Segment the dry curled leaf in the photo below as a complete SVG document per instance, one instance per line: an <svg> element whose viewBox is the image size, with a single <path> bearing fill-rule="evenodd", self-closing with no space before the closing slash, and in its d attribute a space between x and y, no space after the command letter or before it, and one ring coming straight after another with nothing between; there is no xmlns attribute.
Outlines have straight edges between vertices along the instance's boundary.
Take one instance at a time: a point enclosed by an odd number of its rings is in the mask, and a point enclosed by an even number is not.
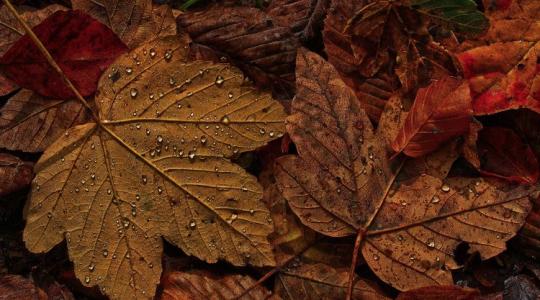
<svg viewBox="0 0 540 300"><path fill-rule="evenodd" d="M5 5L0 8L0 57L11 47L11 45L24 35L24 30L22 26L8 9ZM65 10L66 8L60 5L54 4L41 9L22 11L20 14L22 18L28 25L32 27L40 23L50 15L59 10ZM0 95L4 95L8 94L16 89L17 85L0 73Z"/></svg>
<svg viewBox="0 0 540 300"><path fill-rule="evenodd" d="M265 11L280 25L286 27L290 27L293 33L297 35L300 41L306 42L318 36L328 7L330 3L330 0L273 0Z"/></svg>
<svg viewBox="0 0 540 300"><path fill-rule="evenodd" d="M283 134L285 113L282 106L266 93L259 92L244 83L242 73L229 65L199 61L184 62L188 44L173 38L143 45L118 59L104 74L100 80L96 104L98 108L99 123L90 123L74 127L47 149L36 165L36 174L27 208L27 222L24 233L25 244L33 252L46 252L65 239L78 278L87 286L99 285L102 291L110 297L124 299L143 298L153 296L161 271L162 237L189 254L208 262L224 259L235 265L274 265L274 259L267 235L272 232L272 220L262 201L262 190L255 177L229 160L235 154L252 150Z"/></svg>
<svg viewBox="0 0 540 300"><path fill-rule="evenodd" d="M0 196L3 196L15 191L19 190L29 185L33 177L33 172L32 170L33 164L29 162L25 162L15 156L8 154L4 153L0 153Z"/></svg>
<svg viewBox="0 0 540 300"><path fill-rule="evenodd" d="M29 90L23 89L10 98L6 104L0 110L0 147L12 150L19 150L27 152L38 152L43 151L65 132L70 127L81 124L88 121L88 116L82 105L74 99L64 100L57 100L45 99Z"/></svg>
<svg viewBox="0 0 540 300"><path fill-rule="evenodd" d="M469 124L472 118L472 112L469 88L467 83L450 77L445 77L432 83L427 87L418 90L414 103L404 123L392 144L393 150L398 153L402 152L411 157L417 157L422 156L435 150L442 144L450 139L468 132Z"/></svg>
<svg viewBox="0 0 540 300"><path fill-rule="evenodd" d="M306 299L345 299L348 282L348 273L346 268L337 269L327 264L321 263L315 263L301 262L292 265L282 270L276 280L275 293L285 300ZM352 299L378 300L389 299L377 288L372 283L360 278L356 278L353 287Z"/></svg>
<svg viewBox="0 0 540 300"><path fill-rule="evenodd" d="M158 38L176 34L176 27L170 6L153 4L151 0L72 0L73 9L81 10L95 18L112 29L125 44L131 49L139 46L145 42L153 40Z"/></svg>
<svg viewBox="0 0 540 300"><path fill-rule="evenodd" d="M232 299L241 294L256 282L251 276L231 274L219 276L208 272L194 271L188 272L173 272L165 274L162 279L163 291L159 300L208 299L213 300ZM250 292L239 299L248 300L252 300L267 299L272 293L260 285L248 291Z"/></svg>
<svg viewBox="0 0 540 300"><path fill-rule="evenodd" d="M266 88L271 87L281 93L290 93L294 86L294 64L298 40L288 27L284 27L274 23L273 19L265 13L255 8L214 6L204 11L198 12L189 12L182 14L177 17L178 28L187 32L195 43L208 47L219 53L218 57L229 56L251 78L259 85Z"/></svg>
<svg viewBox="0 0 540 300"><path fill-rule="evenodd" d="M400 290L407 290L430 285L448 285L453 284L451 270L461 267L456 260L454 250L462 243L468 243L471 252L478 252L483 260L492 257L504 251L506 241L514 236L523 223L531 207L528 196L537 194L537 190L529 186L509 187L494 185L480 178L455 177L443 179L427 174L420 174L412 177L400 178L399 167L391 166L380 134L375 135L364 112L354 100L352 92L339 78L335 69L317 55L303 51L298 54L297 67L298 94L292 104L292 115L288 117L287 129L298 150L298 156L287 156L277 159L276 176L280 190L302 222L314 230L329 236L349 236L361 231L363 238L359 247L366 262L379 278ZM394 163L400 165L399 160Z"/></svg>

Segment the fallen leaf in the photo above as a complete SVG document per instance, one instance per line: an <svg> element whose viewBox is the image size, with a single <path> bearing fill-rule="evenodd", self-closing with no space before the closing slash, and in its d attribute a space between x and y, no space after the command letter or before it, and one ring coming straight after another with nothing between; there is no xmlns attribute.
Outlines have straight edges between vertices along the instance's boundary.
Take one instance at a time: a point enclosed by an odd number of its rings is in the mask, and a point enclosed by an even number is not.
<svg viewBox="0 0 540 300"><path fill-rule="evenodd" d="M255 280L249 276L233 274L218 276L209 272L193 271L189 272L172 272L164 275L162 281L163 291L159 300L208 299L215 300L222 299L232 299L236 296L238 296L248 288L254 284ZM267 299L272 293L262 286L257 286L240 299L250 300Z"/></svg>
<svg viewBox="0 0 540 300"><path fill-rule="evenodd" d="M503 252L507 240L514 236L524 222L531 207L528 196L539 192L528 186L508 187L491 184L480 178L455 177L443 179L427 174L399 180L399 159L390 164L381 134L375 135L365 113L354 101L352 91L339 79L337 71L320 57L312 53L300 51L297 62L297 95L292 104L292 115L287 118L287 130L298 150L298 156L291 155L277 158L276 177L280 189L293 210L305 225L323 234L334 237L361 234L360 250L366 262L379 278L400 290L408 290L425 286L453 284L451 270L459 268L454 251L461 243L468 243L471 252L478 252L483 260Z"/></svg>
<svg viewBox="0 0 540 300"><path fill-rule="evenodd" d="M0 278L0 293L2 299L12 299L45 300L49 299L47 295L43 290L36 286L34 282L21 276L17 275L5 275Z"/></svg>
<svg viewBox="0 0 540 300"><path fill-rule="evenodd" d="M456 286L449 285L451 286L433 286L420 288L413 290L405 292L400 293L396 299L397 300L438 300L442 299L453 300L476 300L480 293L477 289L467 288Z"/></svg>
<svg viewBox="0 0 540 300"><path fill-rule="evenodd" d="M291 92L294 87L294 63L299 42L288 27L283 27L275 24L272 18L265 13L255 8L213 6L208 9L200 12L187 12L177 17L178 28L188 33L195 43L206 46L218 53L218 57L229 57L251 78L260 86L265 88L272 87L286 94Z"/></svg>
<svg viewBox="0 0 540 300"><path fill-rule="evenodd" d="M289 299L293 300L298 299L344 299L346 294L348 283L348 273L346 268L336 269L327 264L319 263L307 263L303 262L298 264L290 266L280 272L279 276L276 279L275 289L274 293L278 295L285 300ZM363 279L355 278L353 290L352 299L380 300L385 299L389 299L378 289L369 282Z"/></svg>
<svg viewBox="0 0 540 300"><path fill-rule="evenodd" d="M11 47L11 45L24 35L24 30L18 21L5 5L0 8L0 57ZM38 10L30 10L22 11L19 9L21 17L28 25L32 27L39 24L50 15L59 10L65 10L66 8L60 5L54 4ZM0 96L6 95L14 91L18 87L15 83L7 78L0 72Z"/></svg>
<svg viewBox="0 0 540 300"><path fill-rule="evenodd" d="M151 0L114 0L110 1L98 0L72 0L73 9L81 10L106 25L131 49L139 46L144 43L158 38L176 34L176 26L171 8L167 5L161 5L153 4Z"/></svg>
<svg viewBox="0 0 540 300"><path fill-rule="evenodd" d="M46 99L36 94L29 90L23 89L10 98L6 104L0 110L0 147L12 150L19 150L27 152L38 152L43 151L64 133L70 126L81 124L88 121L89 117L81 104L74 99L62 100L56 100Z"/></svg>
<svg viewBox="0 0 540 300"><path fill-rule="evenodd" d="M83 96L90 96L96 91L98 78L101 74L116 57L127 50L126 46L106 27L89 16L79 11L57 11L34 28L34 32L51 54L53 58ZM44 96L62 99L68 99L74 97L73 93L50 65L30 38L25 35L12 45L0 60L0 66L6 76L20 86L34 91Z"/></svg>
<svg viewBox="0 0 540 300"><path fill-rule="evenodd" d="M540 174L539 166L537 158L531 147L527 144L511 129L500 127L484 127L479 133L473 149L465 156L471 163L476 168L484 175L493 176L513 182L533 184L537 181Z"/></svg>
<svg viewBox="0 0 540 300"><path fill-rule="evenodd" d="M393 150L398 153L402 152L411 157L417 157L422 156L435 150L443 143L468 131L470 122L472 118L471 100L467 83L450 77L446 77L439 80L435 81L427 87L418 90L414 103L401 129L392 144Z"/></svg>
<svg viewBox="0 0 540 300"><path fill-rule="evenodd" d="M25 162L15 156L8 154L4 153L0 153L0 196L4 196L11 193L21 189L29 185L32 180L34 174L32 170L33 164L30 162Z"/></svg>
<svg viewBox="0 0 540 300"><path fill-rule="evenodd" d="M432 79L436 79L442 76L455 75L458 70L457 64L451 54L439 44L434 41L428 30L432 16L427 15L403 3L396 1L376 0L378 1L334 1L325 22L325 27L323 32L325 47L329 60L342 73L347 74L354 71L365 77L372 77L381 71L385 67L390 69L399 79L405 91L412 91Z"/></svg>
<svg viewBox="0 0 540 300"><path fill-rule="evenodd" d="M303 42L306 42L319 36L326 11L330 3L330 0L276 0L271 2L266 11L280 26L290 27L293 33L298 36L299 40Z"/></svg>
<svg viewBox="0 0 540 300"><path fill-rule="evenodd" d="M505 12L488 10L488 15L491 21L491 26L487 34L476 40L466 42L463 46L466 50L458 55L465 76L471 85L471 93L474 99L473 106L476 115L485 115L492 114L506 110L524 107L540 113L540 69L539 65L540 49L540 29L537 21L540 16L540 7L536 0L524 0L522 1L509 1L510 5Z"/></svg>
<svg viewBox="0 0 540 300"><path fill-rule="evenodd" d="M188 254L211 263L223 259L235 265L274 265L274 258L267 237L272 231L272 219L261 200L262 192L256 178L229 160L235 154L252 150L283 134L285 113L282 107L266 93L258 92L244 82L242 73L228 65L200 61L186 62L187 42L172 38L144 45L118 58L101 77L95 102L98 108L99 123L90 123L74 127L46 150L35 167L36 174L27 208L27 222L24 233L25 244L33 252L46 252L65 239L77 276L85 286L99 285L102 291L112 298L145 298L153 295L161 273L162 237Z"/></svg>

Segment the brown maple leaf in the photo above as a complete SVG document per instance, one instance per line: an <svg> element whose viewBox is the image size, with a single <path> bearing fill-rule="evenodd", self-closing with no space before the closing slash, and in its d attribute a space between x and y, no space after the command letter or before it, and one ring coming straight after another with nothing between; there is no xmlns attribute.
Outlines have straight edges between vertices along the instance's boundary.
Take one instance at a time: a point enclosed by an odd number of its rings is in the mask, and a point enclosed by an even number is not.
<svg viewBox="0 0 540 300"><path fill-rule="evenodd" d="M277 159L276 177L280 189L294 211L304 224L325 235L337 237L358 234L357 245L367 263L379 278L400 290L405 290L437 284L442 285L452 284L451 270L461 267L454 257L454 251L459 244L467 242L471 251L478 251L483 259L492 257L504 251L506 241L514 236L523 223L531 207L527 196L538 193L529 186L507 187L492 184L480 178L447 177L443 172L416 174L399 160L390 163L385 149L384 134L375 134L365 113L354 99L354 94L343 82L334 68L316 54L300 51L297 61L297 95L292 104L292 114L288 119L287 129L298 150L298 156L287 156ZM408 176L401 176L403 167ZM445 164L453 162L445 159Z"/></svg>

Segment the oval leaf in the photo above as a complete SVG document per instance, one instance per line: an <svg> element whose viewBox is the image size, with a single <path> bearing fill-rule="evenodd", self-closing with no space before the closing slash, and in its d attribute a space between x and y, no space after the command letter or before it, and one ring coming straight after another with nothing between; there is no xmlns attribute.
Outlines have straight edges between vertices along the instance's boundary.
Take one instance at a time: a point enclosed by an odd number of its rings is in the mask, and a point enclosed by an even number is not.
<svg viewBox="0 0 540 300"><path fill-rule="evenodd" d="M110 29L87 15L79 11L58 11L50 16L40 24L33 28L34 32L51 54L55 60L80 93L84 96L91 96L96 90L98 80L101 74L116 57L126 52L127 48ZM66 99L74 97L73 93L49 64L45 58L26 34L16 42L3 56L0 60L0 66L6 76L20 86L34 91L46 97L53 97L61 99Z"/></svg>

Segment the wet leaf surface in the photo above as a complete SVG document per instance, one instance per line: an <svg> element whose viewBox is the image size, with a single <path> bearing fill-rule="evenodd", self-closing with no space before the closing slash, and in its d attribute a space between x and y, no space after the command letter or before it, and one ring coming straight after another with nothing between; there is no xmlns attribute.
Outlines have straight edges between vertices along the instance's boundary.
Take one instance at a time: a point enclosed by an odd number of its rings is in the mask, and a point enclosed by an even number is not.
<svg viewBox="0 0 540 300"><path fill-rule="evenodd" d="M224 259L235 265L274 265L274 259L267 235L272 232L272 221L268 211L261 202L262 190L255 177L228 160L235 154L252 150L283 134L284 109L268 95L243 84L243 74L232 66L199 61L185 63L187 44L173 38L143 45L118 59L102 76L96 101L100 124L90 123L74 127L47 149L36 165L36 177L33 181L24 236L27 247L34 252L48 251L65 238L77 276L85 286L99 285L103 292L113 298L143 298L154 294L161 272L162 237L189 254L208 262Z"/></svg>
<svg viewBox="0 0 540 300"><path fill-rule="evenodd" d="M443 179L424 174L404 179L398 176L400 167L391 166L380 135L375 135L364 111L354 106L351 92L339 78L336 70L315 54L303 51L298 54L297 69L298 93L292 105L292 115L287 118L287 129L298 150L298 156L285 156L277 160L276 176L280 189L294 211L305 225L328 236L346 236L365 231L365 239L361 244L360 249L366 262L379 278L401 291L425 286L452 284L452 276L449 270L460 268L453 251L462 243L467 242L471 252L478 251L483 259L495 256L505 250L505 242L513 236L524 222L531 205L527 196L537 193L529 187L501 187L479 178L454 177ZM310 68L317 68L320 72L312 72Z"/></svg>

